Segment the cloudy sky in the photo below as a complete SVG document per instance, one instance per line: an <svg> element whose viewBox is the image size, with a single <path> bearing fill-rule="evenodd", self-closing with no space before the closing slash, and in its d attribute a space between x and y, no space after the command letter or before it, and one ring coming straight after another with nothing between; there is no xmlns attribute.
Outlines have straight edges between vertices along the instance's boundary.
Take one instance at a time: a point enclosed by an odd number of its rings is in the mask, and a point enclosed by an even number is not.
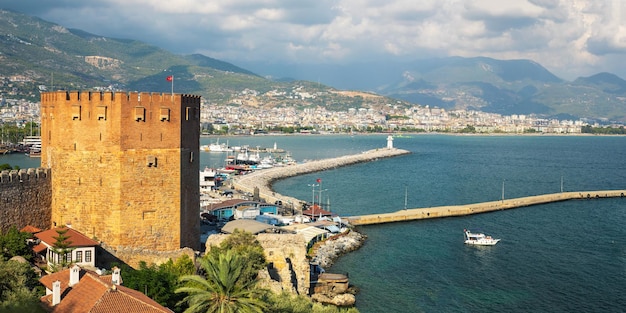
<svg viewBox="0 0 626 313"><path fill-rule="evenodd" d="M532 59L563 79L572 80L579 76L589 76L605 70L626 78L626 25L626 0L321 0L53 0L0 0L0 8L10 9L38 17L71 28L77 28L102 36L140 40L179 54L199 53L236 64L249 61L303 63L348 63L356 60L365 61L400 59L420 59L443 56L485 56L501 59Z"/></svg>

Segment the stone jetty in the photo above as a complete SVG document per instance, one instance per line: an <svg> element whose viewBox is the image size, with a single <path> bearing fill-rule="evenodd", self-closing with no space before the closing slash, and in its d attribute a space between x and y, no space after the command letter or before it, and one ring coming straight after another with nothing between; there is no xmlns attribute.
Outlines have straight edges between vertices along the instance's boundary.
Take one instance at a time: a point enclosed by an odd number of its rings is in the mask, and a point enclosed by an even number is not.
<svg viewBox="0 0 626 313"><path fill-rule="evenodd" d="M469 215L516 208L524 207L541 204L571 200L585 200L620 197L624 198L626 194L626 190L603 190L599 191L587 191L565 192L499 200L472 204L408 209L389 213L385 213L346 217L345 219L349 221L351 225L366 225L426 219Z"/></svg>
<svg viewBox="0 0 626 313"><path fill-rule="evenodd" d="M274 203L279 200L285 205L290 205L295 209L301 209L305 202L301 200L276 193L272 190L271 185L274 181L285 178L310 173L317 172L340 167L358 163L375 161L379 159L403 155L412 153L410 151L394 148L381 148L363 152L359 154L342 156L340 157L313 161L292 165L261 170L246 175L236 176L233 180L233 188L240 191L254 193L258 187L259 197L269 203Z"/></svg>

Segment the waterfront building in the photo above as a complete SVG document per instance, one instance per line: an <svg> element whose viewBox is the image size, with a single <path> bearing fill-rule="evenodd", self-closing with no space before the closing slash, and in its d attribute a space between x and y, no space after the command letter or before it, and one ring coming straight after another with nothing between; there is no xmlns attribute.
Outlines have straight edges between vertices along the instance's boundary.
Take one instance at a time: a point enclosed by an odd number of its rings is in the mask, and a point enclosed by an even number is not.
<svg viewBox="0 0 626 313"><path fill-rule="evenodd" d="M198 213L199 203L199 111L200 97L191 95L146 93L78 92L55 91L41 93L41 112L42 141L41 166L51 169L52 210L51 227L70 224L75 229L92 238L96 238L104 244L115 249L126 247L158 251L170 251L186 247L198 249L200 233Z"/></svg>

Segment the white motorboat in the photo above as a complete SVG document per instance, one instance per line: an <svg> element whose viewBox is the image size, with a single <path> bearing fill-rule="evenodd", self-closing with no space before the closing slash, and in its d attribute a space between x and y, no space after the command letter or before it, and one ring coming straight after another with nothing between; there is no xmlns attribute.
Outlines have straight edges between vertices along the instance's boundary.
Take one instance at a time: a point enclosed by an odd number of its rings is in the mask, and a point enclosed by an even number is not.
<svg viewBox="0 0 626 313"><path fill-rule="evenodd" d="M211 143L208 145L202 145L200 146L200 150L206 152L219 152L217 153L229 152L234 151L228 145L228 143L224 144L224 143L219 144L219 138L216 143Z"/></svg>
<svg viewBox="0 0 626 313"><path fill-rule="evenodd" d="M482 233L473 233L465 228L464 233L465 239L464 243L466 244L473 245L494 245L498 243L501 239L495 239Z"/></svg>

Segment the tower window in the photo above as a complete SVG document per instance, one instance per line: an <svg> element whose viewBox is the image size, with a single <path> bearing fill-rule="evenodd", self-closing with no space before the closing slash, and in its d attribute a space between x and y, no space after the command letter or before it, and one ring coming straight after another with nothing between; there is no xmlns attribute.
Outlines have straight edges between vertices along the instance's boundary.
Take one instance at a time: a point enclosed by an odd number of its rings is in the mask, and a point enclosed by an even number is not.
<svg viewBox="0 0 626 313"><path fill-rule="evenodd" d="M145 108L143 107L135 107L135 120L138 121L145 121Z"/></svg>
<svg viewBox="0 0 626 313"><path fill-rule="evenodd" d="M81 106L79 105L72 105L72 119L75 120L81 120Z"/></svg>
<svg viewBox="0 0 626 313"><path fill-rule="evenodd" d="M156 167L157 165L157 158L155 156L149 155L146 158L147 166L150 167Z"/></svg>
<svg viewBox="0 0 626 313"><path fill-rule="evenodd" d="M107 106L97 106L96 109L96 116L97 120L106 120L107 116L106 117L107 111Z"/></svg>
<svg viewBox="0 0 626 313"><path fill-rule="evenodd" d="M160 108L160 121L170 121L170 109L168 108Z"/></svg>

